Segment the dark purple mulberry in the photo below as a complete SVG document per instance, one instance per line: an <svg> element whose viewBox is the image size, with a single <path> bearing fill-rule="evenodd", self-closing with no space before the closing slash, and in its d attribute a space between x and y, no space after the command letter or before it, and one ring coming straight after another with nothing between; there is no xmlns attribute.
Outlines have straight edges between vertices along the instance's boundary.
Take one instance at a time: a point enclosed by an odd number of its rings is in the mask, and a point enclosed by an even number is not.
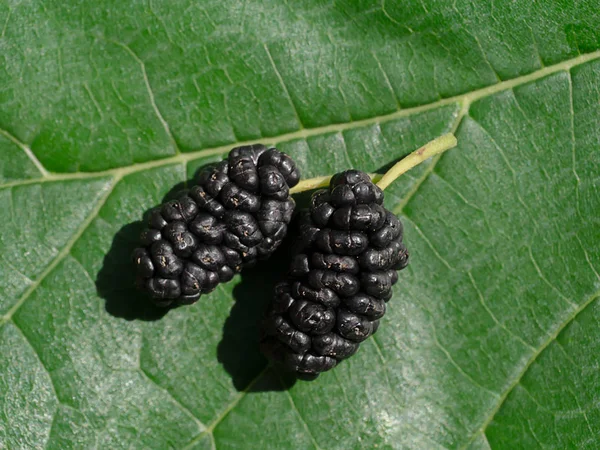
<svg viewBox="0 0 600 450"><path fill-rule="evenodd" d="M245 266L269 257L285 238L295 204L288 191L299 182L299 171L291 158L275 149L259 144L234 148L229 154L227 159L203 169L198 173L195 186L179 196L178 200L171 200L153 209L149 214L148 227L140 235L141 246L132 253L137 272L138 286L149 293L155 303L162 306L194 303L203 294L214 290L219 283L228 281Z"/></svg>
<svg viewBox="0 0 600 450"><path fill-rule="evenodd" d="M408 253L402 241L403 231L401 222L394 214L383 207L383 193L366 174L353 169L333 176L329 188L313 193L309 209L300 213L300 250L293 256L287 280L277 285L274 297L263 323L261 335L261 348L267 357L303 378L311 379L336 366L338 362L351 356L358 350L359 343L375 333L386 310L386 303L392 296L392 287L398 280L397 270L403 269L408 264Z"/></svg>

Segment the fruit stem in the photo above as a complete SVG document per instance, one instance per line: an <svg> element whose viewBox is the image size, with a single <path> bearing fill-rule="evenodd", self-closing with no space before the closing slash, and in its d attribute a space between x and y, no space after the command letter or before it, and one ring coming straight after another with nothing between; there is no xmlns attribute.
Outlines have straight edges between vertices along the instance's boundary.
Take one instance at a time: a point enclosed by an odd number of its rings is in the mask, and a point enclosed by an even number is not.
<svg viewBox="0 0 600 450"><path fill-rule="evenodd" d="M290 189L290 194L295 194L315 189L328 187L332 176L328 175L329 176L324 176L312 178L300 181L294 188ZM369 175L374 182L378 181L384 176L381 174L371 173L367 175Z"/></svg>
<svg viewBox="0 0 600 450"><path fill-rule="evenodd" d="M368 174L375 183L383 190L389 186L393 181L403 174L417 165L431 157L449 150L457 145L457 139L452 133L448 133L433 140L416 150L398 162L387 172L384 175L373 173ZM330 175L311 178L300 181L294 188L290 189L290 194L295 194L315 189L328 187L332 176Z"/></svg>
<svg viewBox="0 0 600 450"><path fill-rule="evenodd" d="M377 183L378 187L384 190L394 181L400 176L409 170L433 156L440 154L456 146L457 140L453 133L448 133L437 138L429 142L399 161L390 170L389 169Z"/></svg>

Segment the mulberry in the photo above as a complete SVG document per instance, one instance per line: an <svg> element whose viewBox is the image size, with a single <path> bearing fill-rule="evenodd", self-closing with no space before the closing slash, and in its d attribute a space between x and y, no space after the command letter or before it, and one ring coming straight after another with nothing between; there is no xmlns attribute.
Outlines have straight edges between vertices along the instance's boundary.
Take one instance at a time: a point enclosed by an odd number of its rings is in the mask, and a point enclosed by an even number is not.
<svg viewBox="0 0 600 450"><path fill-rule="evenodd" d="M132 257L137 270L137 281L140 288L148 293L156 304L163 306L195 303L202 294L213 291L219 283L228 281L246 265L252 265L256 260L268 258L280 244L285 236L295 205L288 190L298 183L300 176L293 159L275 149L258 144L234 148L229 154L227 159L202 169L197 176L196 184L177 199L165 203L149 212L148 228L141 233L141 247L134 250Z"/></svg>
<svg viewBox="0 0 600 450"><path fill-rule="evenodd" d="M382 190L372 182L367 174L353 169L334 175L328 188L313 193L309 209L300 214L300 235L299 250L293 258L287 280L276 286L274 297L263 323L261 333L261 349L266 356L302 378L311 379L334 367L341 361L353 355L359 349L359 343L375 333L386 310L386 302L392 297L392 287L398 280L397 271L408 265L408 251L402 242L403 228L399 218L382 206L384 196Z"/></svg>

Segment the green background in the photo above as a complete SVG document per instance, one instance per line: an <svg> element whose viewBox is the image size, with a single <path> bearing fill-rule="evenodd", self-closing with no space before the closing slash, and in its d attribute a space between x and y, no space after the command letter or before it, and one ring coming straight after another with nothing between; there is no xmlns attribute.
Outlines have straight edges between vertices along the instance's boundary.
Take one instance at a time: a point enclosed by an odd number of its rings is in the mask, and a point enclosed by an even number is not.
<svg viewBox="0 0 600 450"><path fill-rule="evenodd" d="M0 320L0 448L15 449L221 448L225 449L340 448L474 449L598 448L600 440L600 303L600 8L597 1L466 0L354 1L63 1L7 0L0 2ZM285 250L264 266L245 272L194 305L161 315L151 308L138 315L140 298L130 288L128 255L143 213L206 162L217 160L238 142L274 143L294 157L307 178L352 167L368 171L380 170L424 143L448 131L456 131L459 147L409 172L386 191L386 204L403 218L412 263L401 275L378 334L364 343L357 355L313 382L290 385L270 370L256 348L256 325L271 286L285 268Z"/></svg>

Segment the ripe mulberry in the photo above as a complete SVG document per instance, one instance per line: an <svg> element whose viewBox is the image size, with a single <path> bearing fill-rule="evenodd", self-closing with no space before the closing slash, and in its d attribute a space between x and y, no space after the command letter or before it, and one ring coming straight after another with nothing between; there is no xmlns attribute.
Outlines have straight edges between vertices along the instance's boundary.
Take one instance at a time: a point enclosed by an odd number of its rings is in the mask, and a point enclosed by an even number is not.
<svg viewBox="0 0 600 450"><path fill-rule="evenodd" d="M197 175L196 184L177 199L165 203L149 212L148 228L141 233L141 247L134 250L133 259L136 269L139 288L148 292L155 303L164 306L195 303L202 294L213 291L219 283L228 281L246 265L253 264L256 260L268 258L280 244L285 236L295 205L288 190L299 182L300 174L291 158L275 149L258 144L234 148L229 154L227 159L202 169Z"/></svg>
<svg viewBox="0 0 600 450"><path fill-rule="evenodd" d="M401 222L394 214L383 207L383 193L365 173L350 169L331 178L330 187L313 193L309 209L300 214L300 235L299 250L293 258L287 280L276 286L274 297L262 326L261 347L266 356L302 378L311 379L336 366L338 362L351 356L358 350L359 343L375 333L386 310L386 302L392 297L392 287L398 280L397 271L408 265L408 251L402 242L403 230Z"/></svg>

